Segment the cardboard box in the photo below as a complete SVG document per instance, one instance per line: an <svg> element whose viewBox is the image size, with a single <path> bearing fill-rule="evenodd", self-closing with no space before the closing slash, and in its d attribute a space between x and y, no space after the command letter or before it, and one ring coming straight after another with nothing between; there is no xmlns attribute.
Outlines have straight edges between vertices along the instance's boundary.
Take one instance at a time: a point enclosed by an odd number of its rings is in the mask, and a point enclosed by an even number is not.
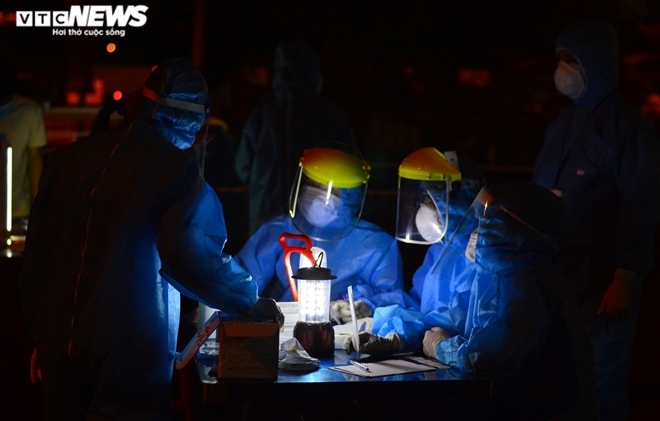
<svg viewBox="0 0 660 421"><path fill-rule="evenodd" d="M217 377L227 379L261 379L276 380L278 376L279 326L276 321L265 321L261 319L221 317L216 337L219 344L218 367Z"/></svg>

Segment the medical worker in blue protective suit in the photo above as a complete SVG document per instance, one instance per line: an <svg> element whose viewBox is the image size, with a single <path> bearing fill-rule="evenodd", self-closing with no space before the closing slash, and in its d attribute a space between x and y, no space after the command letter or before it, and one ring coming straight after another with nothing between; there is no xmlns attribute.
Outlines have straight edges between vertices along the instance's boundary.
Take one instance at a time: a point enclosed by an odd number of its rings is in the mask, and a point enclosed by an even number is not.
<svg viewBox="0 0 660 421"><path fill-rule="evenodd" d="M283 319L273 300L258 299L256 282L230 256L222 253L227 234L218 198L202 178L198 162L190 150L207 112L207 86L201 73L185 58L174 58L154 68L144 84L141 101L117 128L91 136L55 151L48 157L30 219L20 285L25 321L36 342L34 375L40 369L44 393L46 418L68 420L101 419L171 420L171 382L179 317L179 292L230 314L246 314Z"/></svg>
<svg viewBox="0 0 660 421"><path fill-rule="evenodd" d="M347 116L338 104L319 95L322 85L321 65L319 55L306 44L298 42L285 42L278 45L275 52L272 85L276 99L264 101L252 110L244 127L237 149L235 168L240 179L249 186L249 224L250 234L254 233L262 224L288 211L287 199L298 161L304 150L320 143L330 141L354 144L354 139Z"/></svg>
<svg viewBox="0 0 660 421"><path fill-rule="evenodd" d="M627 380L631 364L631 351L638 319L643 278L653 267L653 239L660 215L658 196L660 191L658 166L660 141L652 126L634 109L622 101L616 91L618 83L617 35L611 26L599 21L585 21L568 26L558 36L555 43L558 63L555 73L555 83L559 91L571 99L572 103L547 129L543 147L537 159L533 181L555 192L561 199L570 221L569 228L559 242L557 262L575 290L581 314L594 347L598 371L599 395L602 419L624 420L628 411Z"/></svg>
<svg viewBox="0 0 660 421"><path fill-rule="evenodd" d="M441 312L432 312L415 322L386 323L376 336L366 333L360 335L361 351L370 354L421 350L445 364L470 373L487 373L494 376L494 405L490 419L517 420L546 420L560 414L576 420L595 419L597 411L593 354L585 331L576 319L577 310L575 300L565 279L553 265L551 259L556 250L553 236L563 228L566 220L560 200L549 191L532 183L522 182L508 182L480 192L466 218L475 218L479 221L474 253L476 272L471 288L468 306L458 312L465 320L456 324L456 314L450 315L451 309ZM343 346L349 353L354 351L354 342L349 337Z"/></svg>
<svg viewBox="0 0 660 421"><path fill-rule="evenodd" d="M475 271L471 261L465 255L465 250L470 239L475 239L476 220L470 219L471 224L465 222L460 224L482 186L483 171L478 164L468 158L458 157L459 169L462 177L460 187L456 186L454 191L449 193L448 229L444 239L429 246L422 264L414 273L410 293L411 297L418 303L418 309L425 313L432 311L442 311L455 306L466 308L473 276ZM435 203L441 207L445 205L444 197L437 197ZM441 255L443 264L438 264Z"/></svg>
<svg viewBox="0 0 660 421"><path fill-rule="evenodd" d="M337 278L332 281L331 292L333 316L340 323L350 321L350 310L345 300L348 285L352 285L354 293L358 318L370 316L376 306L399 304L405 308L415 305L403 289L402 261L396 240L382 229L371 222L360 219L370 171L369 165L360 158L345 151L328 147L306 149L300 160L299 170L291 190L290 214L276 217L262 226L252 235L236 257L249 271L264 295L279 301L294 301L285 266L285 251L278 241L283 233L304 234L311 238L315 257L319 265L330 269ZM290 260L293 273L301 266L300 254L292 253ZM305 259L301 265L311 265ZM293 245L304 246L293 241Z"/></svg>

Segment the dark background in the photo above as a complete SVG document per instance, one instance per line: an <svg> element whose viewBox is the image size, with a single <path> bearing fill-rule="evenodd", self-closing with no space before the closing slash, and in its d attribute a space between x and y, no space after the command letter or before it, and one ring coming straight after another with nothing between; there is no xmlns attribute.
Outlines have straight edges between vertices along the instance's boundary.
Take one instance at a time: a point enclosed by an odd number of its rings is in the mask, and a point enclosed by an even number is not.
<svg viewBox="0 0 660 421"><path fill-rule="evenodd" d="M221 146L228 152L227 166L231 164L231 154L249 112L259 100L269 95L273 53L278 41L295 40L309 42L321 55L324 83L323 95L338 102L347 112L361 150L373 167L365 216L392 233L395 219L397 166L408 153L428 145L443 151L452 149L481 163L492 179L530 179L546 126L569 101L554 89L554 37L566 25L585 16L603 18L618 30L621 62L620 93L658 128L660 121L660 0L564 0L314 1L136 0L132 2L0 0L0 57L10 59L19 71L22 93L53 107L64 106L67 90L91 91L91 82L101 71L111 84L112 75L124 75L113 84L128 91L143 81L149 68L166 58L181 55L189 57L203 70L213 97L213 114L227 123L230 131ZM125 37L53 36L50 28L19 28L5 18L17 10L68 10L71 4L146 4L149 8L144 28L127 28ZM659 271L657 264L646 285L630 384L634 402L631 419L648 419L649 414L657 414L659 397L657 328ZM3 306L3 341L23 346L15 363L3 364L3 386L14 393L3 392L2 413L14 415L22 410L29 420L38 410L38 392L25 378L31 345L18 321L15 291L10 287ZM214 186L223 203L229 232L227 251L234 254L246 239L246 192L229 183ZM425 248L401 243L407 281L421 262ZM13 279L20 268L9 258L0 267L2 280ZM109 55L104 49L108 42L116 43L117 51ZM16 354L3 345L3 362ZM136 75L131 80L122 69L129 69Z"/></svg>
<svg viewBox="0 0 660 421"><path fill-rule="evenodd" d="M487 166L531 166L541 144L543 128L567 102L553 87L554 37L563 26L586 15L606 19L619 31L621 59L621 94L657 124L658 114L648 111L648 94L660 92L660 2L649 0L500 1L496 0L428 1L214 1L210 0L110 2L104 1L55 1L4 0L1 10L68 10L70 4L144 4L149 6L146 26L126 29L125 37L54 36L49 28L18 28L8 22L0 27L2 55L11 58L22 73L24 92L56 106L63 103L67 85L89 90L94 69L104 66L151 66L175 54L190 57L204 72L214 96L214 113L228 123L233 134L237 137L253 103L269 93L273 51L279 41L296 39L310 43L321 55L324 78L324 95L337 101L347 110L362 150L370 161L397 163L412 150L422 146L434 146L442 150L455 149ZM488 84L480 88L474 80L460 83L460 74L477 70L488 76ZM105 45L111 41L118 45L114 54L105 53Z"/></svg>

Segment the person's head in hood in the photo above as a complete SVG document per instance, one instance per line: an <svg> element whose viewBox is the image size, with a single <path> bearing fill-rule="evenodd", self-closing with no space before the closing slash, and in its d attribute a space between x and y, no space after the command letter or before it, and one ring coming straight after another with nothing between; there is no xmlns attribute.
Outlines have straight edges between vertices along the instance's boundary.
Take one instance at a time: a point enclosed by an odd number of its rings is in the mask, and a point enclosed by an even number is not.
<svg viewBox="0 0 660 421"><path fill-rule="evenodd" d="M166 61L153 68L142 89L143 98L137 106L131 116L135 118L151 118L157 121L157 129L166 139L180 149L187 149L192 146L206 116L208 112L208 92L205 79L201 72L187 59L182 57L177 57Z"/></svg>
<svg viewBox="0 0 660 421"><path fill-rule="evenodd" d="M569 26L559 33L556 39L555 47L558 63L554 77L557 89L578 104L586 106L594 106L616 89L618 84L618 58L617 35L614 29L606 23L601 21L591 19L578 22Z"/></svg>
<svg viewBox="0 0 660 421"><path fill-rule="evenodd" d="M479 211L479 229L476 244L476 264L484 268L533 264L550 259L557 250L556 237L566 226L567 218L560 198L549 190L531 182L509 181L497 185L488 191L486 204Z"/></svg>
<svg viewBox="0 0 660 421"><path fill-rule="evenodd" d="M321 70L320 59L317 53L310 47L304 43L296 42L286 42L278 45L275 52L272 86L275 94L278 99L286 99L287 95L289 91L311 94L316 94L320 92L321 82Z"/></svg>

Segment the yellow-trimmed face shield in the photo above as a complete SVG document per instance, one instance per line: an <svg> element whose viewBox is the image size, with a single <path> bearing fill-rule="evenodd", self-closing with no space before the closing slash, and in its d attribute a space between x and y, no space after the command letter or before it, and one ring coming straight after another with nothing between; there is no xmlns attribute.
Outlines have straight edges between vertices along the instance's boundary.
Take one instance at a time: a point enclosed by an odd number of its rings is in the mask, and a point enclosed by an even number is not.
<svg viewBox="0 0 660 421"><path fill-rule="evenodd" d="M371 168L369 164L360 157L359 153L353 154L337 149L326 147L318 147L305 150L300 160L298 171L291 191L289 211L295 226L303 233L319 241L330 241L347 236L358 222L362 211Z"/></svg>
<svg viewBox="0 0 660 421"><path fill-rule="evenodd" d="M461 174L457 167L449 163L445 155L434 148L429 147L417 150L406 157L400 165L399 172L397 206L397 219L395 236L399 241L416 244L431 244L441 241L445 236L448 224L449 194L453 183L462 179Z"/></svg>

